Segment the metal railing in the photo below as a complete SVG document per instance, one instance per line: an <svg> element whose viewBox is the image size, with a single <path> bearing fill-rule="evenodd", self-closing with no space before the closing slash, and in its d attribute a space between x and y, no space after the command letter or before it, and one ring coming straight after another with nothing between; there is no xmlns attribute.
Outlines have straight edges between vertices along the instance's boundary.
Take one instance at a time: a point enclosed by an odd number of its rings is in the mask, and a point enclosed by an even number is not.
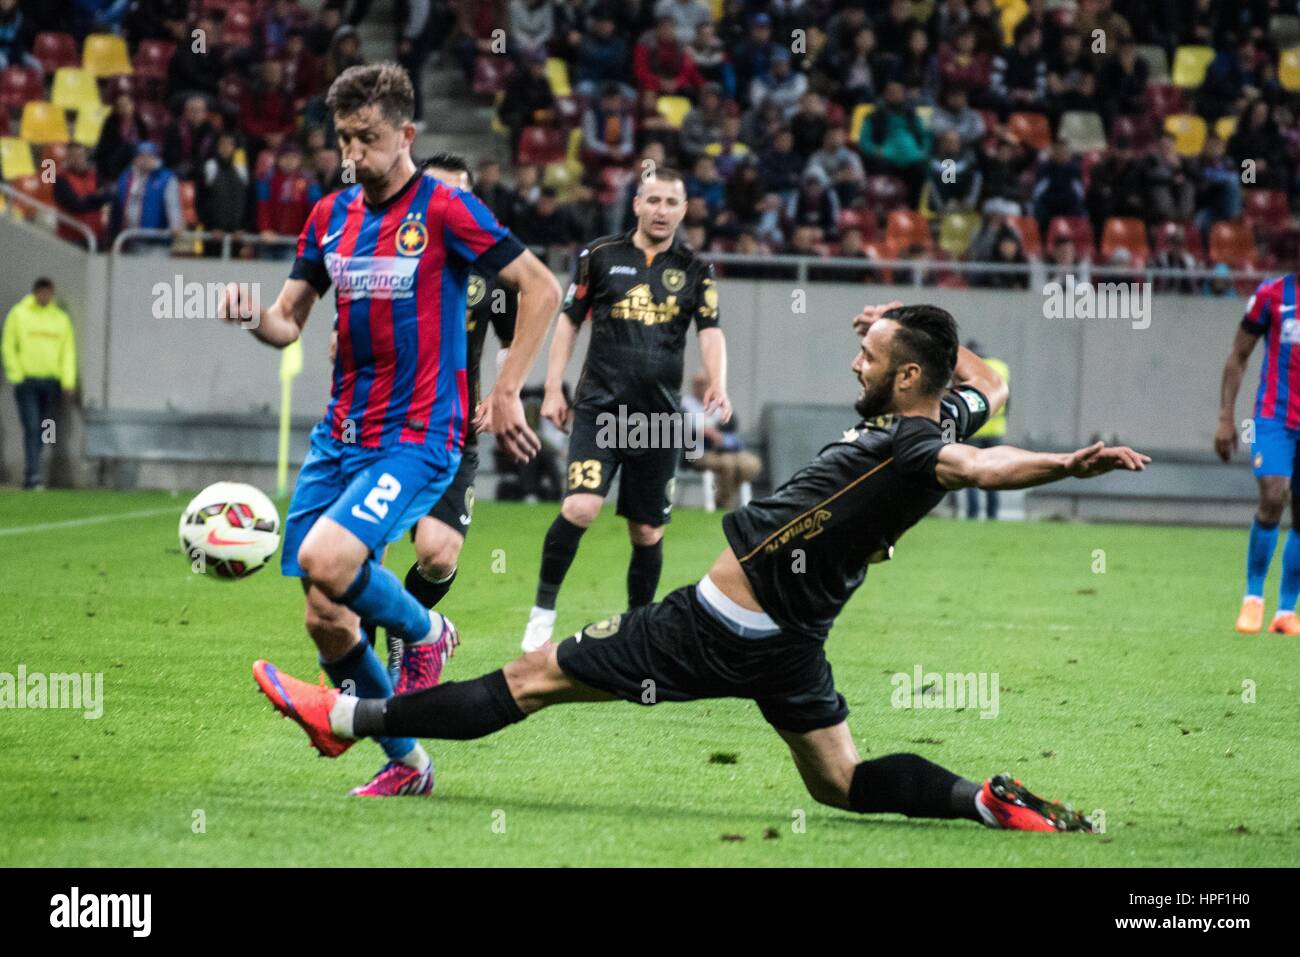
<svg viewBox="0 0 1300 957"><path fill-rule="evenodd" d="M80 221L59 209L43 202L0 181L0 194L5 198L7 209L30 207L39 216L74 229L85 238L89 252L94 253L98 251L98 245L94 232ZM51 232L58 232L52 228Z"/></svg>
<svg viewBox="0 0 1300 957"><path fill-rule="evenodd" d="M131 254L126 245L133 241L150 240L164 240L174 244L206 244L210 242L220 242L220 259L229 261L234 243L264 246L297 246L297 236L277 236L267 238L258 233L242 232L217 232L190 229L175 231L163 229L129 228L124 230L115 237L110 248L111 255ZM156 243L151 243L148 248L155 250L161 247Z"/></svg>

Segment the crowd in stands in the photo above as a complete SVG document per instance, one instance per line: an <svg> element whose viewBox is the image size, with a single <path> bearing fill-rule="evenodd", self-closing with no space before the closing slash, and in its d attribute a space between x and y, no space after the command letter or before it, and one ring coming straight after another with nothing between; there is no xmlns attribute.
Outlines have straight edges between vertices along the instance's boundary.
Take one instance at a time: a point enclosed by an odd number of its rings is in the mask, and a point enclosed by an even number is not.
<svg viewBox="0 0 1300 957"><path fill-rule="evenodd" d="M340 186L339 161L323 96L331 79L353 62L398 56L417 83L430 52L459 68L481 106L490 104L514 165L480 164L476 189L500 219L531 245L565 252L601 233L627 228L638 174L648 161L683 169L687 184L686 240L709 251L862 258L863 276L890 277L871 260L963 260L1049 267L1270 268L1300 251L1292 210L1300 188L1300 0L556 0L400 0L394 49L362 51L356 26L370 4L329 1L315 13L290 0L0 0L0 172L10 184L52 200L106 240L130 226L294 236L316 197ZM1023 269L971 274L934 270L933 281L1015 287L1027 283ZM1231 284L1163 275L1167 288L1231 292ZM61 171L53 185L32 177L46 157ZM274 255L276 246L247 243L243 255Z"/></svg>

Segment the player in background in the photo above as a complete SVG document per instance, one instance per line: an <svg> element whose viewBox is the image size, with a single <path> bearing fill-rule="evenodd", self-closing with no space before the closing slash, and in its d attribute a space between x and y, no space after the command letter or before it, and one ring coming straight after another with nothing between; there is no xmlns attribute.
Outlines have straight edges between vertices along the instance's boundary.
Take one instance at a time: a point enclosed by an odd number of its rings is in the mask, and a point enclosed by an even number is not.
<svg viewBox="0 0 1300 957"><path fill-rule="evenodd" d="M260 686L278 710L300 723L321 755L337 756L361 736L397 733L451 739L485 737L554 703L623 700L645 704L725 697L750 698L787 745L809 793L820 803L860 813L899 813L912 817L967 819L996 828L1055 832L1092 830L1089 820L1071 808L1038 798L1007 774L978 784L912 753L889 754L862 761L846 720L849 708L836 689L823 646L836 619L873 564L891 560L898 540L952 490L966 487L1018 489L1123 470L1141 471L1151 459L1124 447L1108 448L1099 442L1071 453L1038 453L1004 445L985 449L962 444L1009 398L1005 382L974 354L960 347L956 323L946 311L932 306L868 307L854 320L861 346L850 367L862 390L854 407L862 420L774 492L728 514L722 522L727 545L701 582L672 591L664 600L588 626L559 645L548 645L474 681L448 683L414 694L368 701L293 679L265 661L255 664ZM971 556L954 562L956 579Z"/></svg>
<svg viewBox="0 0 1300 957"><path fill-rule="evenodd" d="M320 663L335 685L369 697L394 693L389 674L361 633L362 617L384 627L404 643L399 690L433 686L455 641L454 628L442 616L425 608L375 556L429 512L456 475L470 415L466 370L465 295L470 269L499 274L520 290L518 336L495 387L479 409L477 427L495 432L509 454L526 461L540 445L526 422L519 392L559 301L559 287L549 270L510 235L476 198L420 174L411 157L413 93L407 73L394 63L350 67L333 82L328 94L344 164L358 183L319 200L303 228L290 276L273 305L263 310L233 283L227 286L223 318L247 321L257 338L280 349L297 340L316 300L334 284L339 336L330 401L298 477L283 530L282 573L301 579L306 598L306 627L318 650ZM388 761L371 782L351 792L363 796L429 794L433 787L433 765L424 749L408 736L379 739Z"/></svg>
<svg viewBox="0 0 1300 957"><path fill-rule="evenodd" d="M1292 636L1300 635L1296 609L1300 588L1300 541L1296 529L1296 483L1295 464L1300 433L1300 320L1296 317L1297 275L1293 273L1261 282L1248 304L1225 363L1221 382L1219 418L1213 445L1219 457L1227 463L1239 442L1235 410L1236 400L1251 353L1262 336L1266 344L1253 411L1252 465L1259 489L1259 503L1250 529L1246 561L1246 588L1235 630L1247 634L1258 633L1264 624L1264 586L1279 534L1279 524L1290 491L1293 523L1283 550L1279 602L1268 631Z"/></svg>
<svg viewBox="0 0 1300 957"><path fill-rule="evenodd" d="M614 479L621 469L617 514L626 519L632 550L627 576L628 608L647 606L654 598L662 567L662 536L671 511L674 477L682 448L627 448L609 440L602 421L665 421L671 416L684 423L680 401L687 331L694 321L708 384L703 403L725 423L732 415L727 393L725 340L718 324L718 300L712 267L674 237L686 211L685 185L679 173L662 167L643 175L633 203L637 224L627 233L599 238L582 249L550 347L542 415L564 431L572 430L568 453L566 492L561 511L544 537L537 593L522 643L528 652L549 642L556 617L556 598L586 529L595 521ZM578 330L590 314L592 323L590 343L572 409L563 393L564 371L573 353Z"/></svg>

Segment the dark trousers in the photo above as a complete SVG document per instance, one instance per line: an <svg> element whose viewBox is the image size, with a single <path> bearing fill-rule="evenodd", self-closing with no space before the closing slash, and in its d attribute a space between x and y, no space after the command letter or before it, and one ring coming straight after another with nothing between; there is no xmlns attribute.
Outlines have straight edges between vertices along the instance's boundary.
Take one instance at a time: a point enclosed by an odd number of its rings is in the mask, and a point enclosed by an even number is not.
<svg viewBox="0 0 1300 957"><path fill-rule="evenodd" d="M973 487L967 487L965 491L966 507L966 518L971 519L979 518L979 490ZM990 520L997 520L999 500L999 493L995 490L989 490L985 492L986 498L985 515ZM988 448L1002 444L1001 439L989 437L972 440L969 444L981 448Z"/></svg>
<svg viewBox="0 0 1300 957"><path fill-rule="evenodd" d="M15 393L23 435L25 459L23 488L31 488L40 481L40 460L43 443L42 436L45 421L52 419L58 408L61 392L60 381L52 378L27 378L15 386Z"/></svg>

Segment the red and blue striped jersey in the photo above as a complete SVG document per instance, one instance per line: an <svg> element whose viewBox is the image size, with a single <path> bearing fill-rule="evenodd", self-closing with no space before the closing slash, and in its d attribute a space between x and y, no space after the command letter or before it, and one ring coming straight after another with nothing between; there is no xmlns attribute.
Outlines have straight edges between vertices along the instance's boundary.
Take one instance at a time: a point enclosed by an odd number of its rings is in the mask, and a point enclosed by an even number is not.
<svg viewBox="0 0 1300 957"><path fill-rule="evenodd" d="M470 414L466 369L466 293L471 263L478 273L491 276L517 257L524 247L473 194L449 187L418 172L400 191L380 206L369 205L359 184L323 197L314 207L300 235L291 277L308 280L321 296L333 283L336 297L338 340L330 401L325 414L335 439L368 447L383 447L395 442L423 444L443 441L449 450L462 448Z"/></svg>
<svg viewBox="0 0 1300 957"><path fill-rule="evenodd" d="M1296 276L1292 273L1262 282L1249 301L1240 327L1253 334L1265 336L1265 349L1254 413L1255 419L1277 419L1290 429L1300 429L1300 326L1296 314Z"/></svg>

